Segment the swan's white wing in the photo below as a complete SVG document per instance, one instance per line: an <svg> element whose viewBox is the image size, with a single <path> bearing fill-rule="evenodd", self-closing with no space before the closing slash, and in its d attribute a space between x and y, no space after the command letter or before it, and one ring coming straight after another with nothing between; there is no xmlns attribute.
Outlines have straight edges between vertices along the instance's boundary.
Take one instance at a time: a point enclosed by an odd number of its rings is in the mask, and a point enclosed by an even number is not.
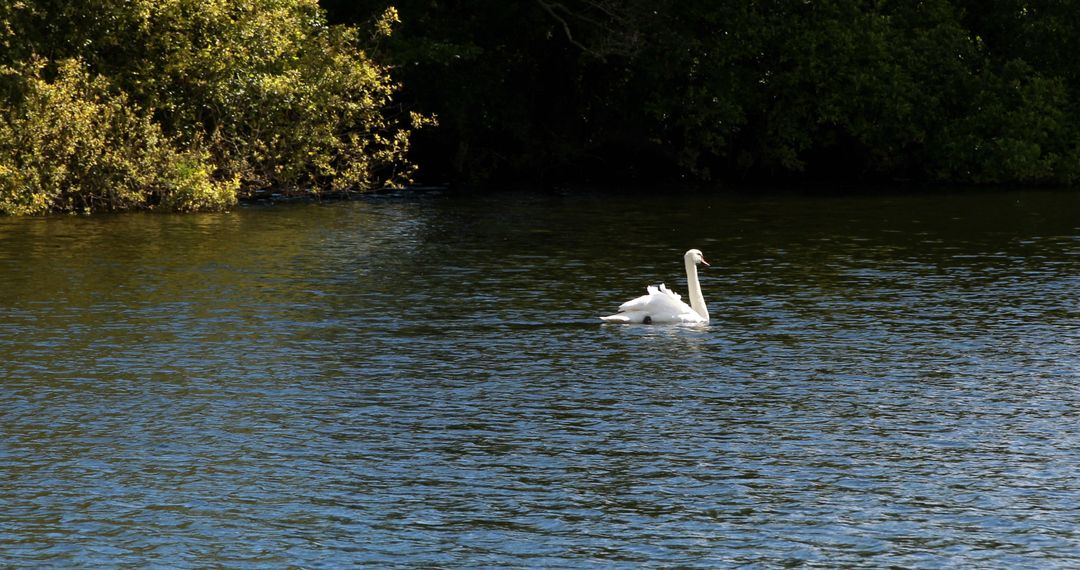
<svg viewBox="0 0 1080 570"><path fill-rule="evenodd" d="M648 286L646 295L628 301L619 306L618 311L623 312L642 310L648 310L652 307L660 307L664 304L672 304L672 306L685 305L681 300L681 296L667 288L662 282L659 286Z"/></svg>
<svg viewBox="0 0 1080 570"><path fill-rule="evenodd" d="M663 283L658 286L648 286L647 294L622 304L618 314L600 318L608 322L637 323L645 322L646 318L652 323L672 323L695 322L701 320L700 316L688 305L682 301L680 296L667 288Z"/></svg>

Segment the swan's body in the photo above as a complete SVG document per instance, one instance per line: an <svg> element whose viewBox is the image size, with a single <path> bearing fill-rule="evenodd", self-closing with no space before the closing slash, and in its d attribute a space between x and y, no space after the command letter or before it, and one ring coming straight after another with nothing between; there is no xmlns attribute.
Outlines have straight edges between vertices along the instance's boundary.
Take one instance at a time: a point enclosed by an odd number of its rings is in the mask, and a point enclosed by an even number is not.
<svg viewBox="0 0 1080 570"><path fill-rule="evenodd" d="M671 291L663 284L647 287L647 294L622 304L616 314L600 318L605 322L631 324L703 324L709 322L709 316L698 281L697 264L709 265L699 250L691 249L684 254L684 262L687 274L690 304L683 302L680 295Z"/></svg>

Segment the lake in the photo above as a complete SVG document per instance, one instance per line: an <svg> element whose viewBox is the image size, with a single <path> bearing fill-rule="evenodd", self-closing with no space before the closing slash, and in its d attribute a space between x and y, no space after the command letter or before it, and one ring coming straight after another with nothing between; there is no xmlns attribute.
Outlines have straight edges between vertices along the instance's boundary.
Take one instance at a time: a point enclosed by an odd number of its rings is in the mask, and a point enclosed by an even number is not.
<svg viewBox="0 0 1080 570"><path fill-rule="evenodd" d="M349 202L244 207L233 213L0 219L0 566L27 568L277 568L742 567L1068 568L1080 565L1080 192L1021 191L807 196L787 193L721 195L660 190L622 195L597 191L387 194ZM706 327L604 325L597 319L659 281L686 296L682 253L694 246L713 264L700 277L712 320Z"/></svg>

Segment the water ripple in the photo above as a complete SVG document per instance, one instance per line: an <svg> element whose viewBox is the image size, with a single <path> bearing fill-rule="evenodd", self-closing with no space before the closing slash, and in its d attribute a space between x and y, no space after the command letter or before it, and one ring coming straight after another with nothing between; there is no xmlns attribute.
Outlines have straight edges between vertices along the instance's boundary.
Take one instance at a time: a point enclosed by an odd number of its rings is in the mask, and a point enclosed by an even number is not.
<svg viewBox="0 0 1080 570"><path fill-rule="evenodd" d="M1080 244L1071 195L1021 193L903 198L764 199L664 196L686 207L661 220L658 204L607 197L518 195L419 198L248 210L229 216L0 221L0 407L2 492L0 560L11 567L606 567L939 567L1062 568L1080 565L1080 428L1075 420L1080 410ZM715 265L702 279L715 322L708 327L607 326L595 320L655 279L683 288L677 255L688 244L700 244ZM1025 215L1010 225L1010 211L1022 200ZM975 200L993 223L972 216Z"/></svg>

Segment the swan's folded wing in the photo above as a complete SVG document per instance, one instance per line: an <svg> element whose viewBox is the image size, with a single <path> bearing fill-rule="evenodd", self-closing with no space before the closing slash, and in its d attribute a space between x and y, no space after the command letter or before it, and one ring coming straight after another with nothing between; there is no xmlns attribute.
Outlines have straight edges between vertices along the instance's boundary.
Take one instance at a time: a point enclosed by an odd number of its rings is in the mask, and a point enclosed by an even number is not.
<svg viewBox="0 0 1080 570"><path fill-rule="evenodd" d="M633 299L622 304L618 308L618 312L624 312L640 310L648 304L651 295L647 294L637 298Z"/></svg>
<svg viewBox="0 0 1080 570"><path fill-rule="evenodd" d="M661 283L659 286L659 291L665 294L677 301L681 301L681 296L673 291L667 288L665 284Z"/></svg>
<svg viewBox="0 0 1080 570"><path fill-rule="evenodd" d="M667 288L663 283L658 286L648 286L646 295L628 301L619 306L618 312L644 311L654 313L679 312L684 305L681 301L681 297Z"/></svg>

